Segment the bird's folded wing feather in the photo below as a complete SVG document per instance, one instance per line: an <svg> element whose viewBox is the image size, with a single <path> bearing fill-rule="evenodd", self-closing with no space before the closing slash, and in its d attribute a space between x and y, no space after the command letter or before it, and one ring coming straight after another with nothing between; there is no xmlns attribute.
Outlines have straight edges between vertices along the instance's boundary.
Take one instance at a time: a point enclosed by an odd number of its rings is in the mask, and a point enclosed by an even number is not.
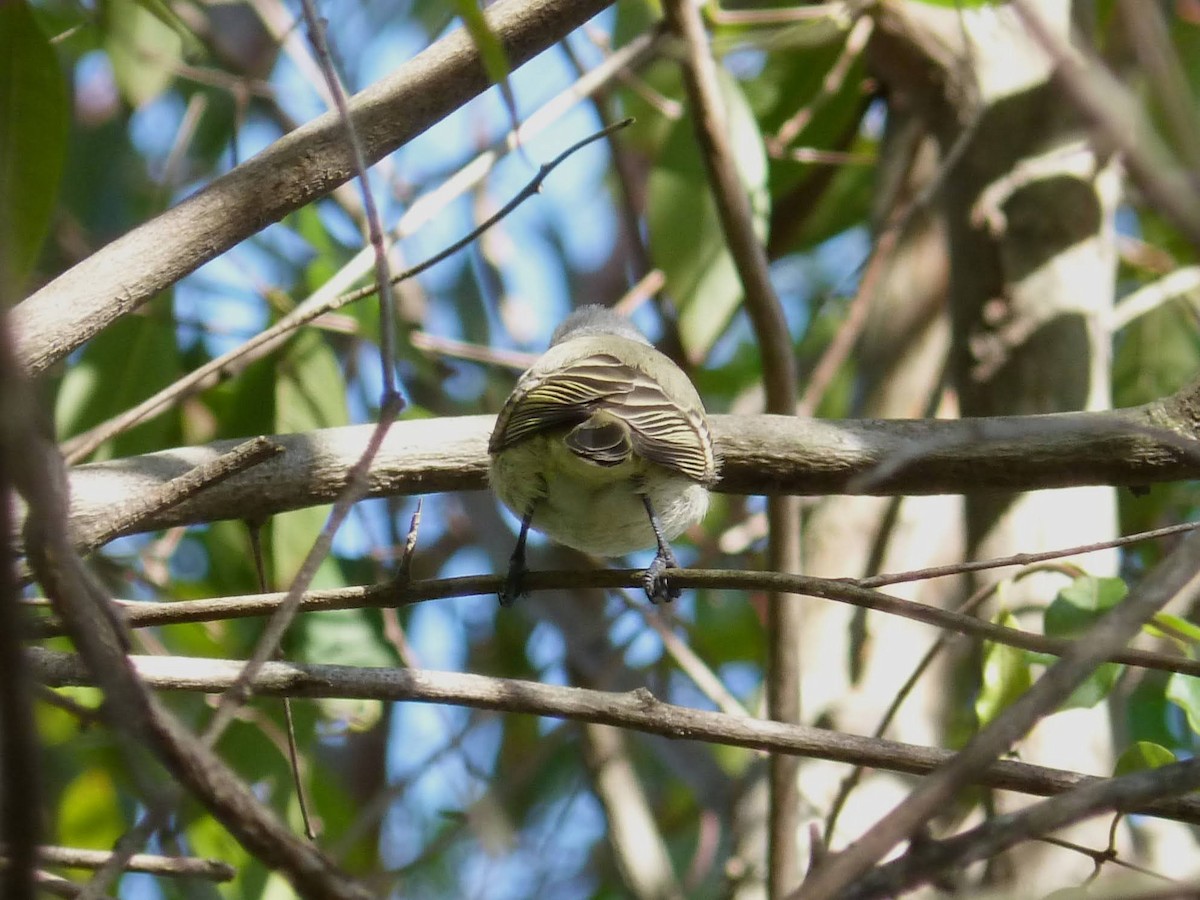
<svg viewBox="0 0 1200 900"><path fill-rule="evenodd" d="M488 448L494 454L538 433L576 426L601 410L628 424L635 450L639 456L706 484L715 476L715 463L706 424L701 414L690 415L672 402L654 380L614 356L602 353L590 355L517 388L501 411Z"/></svg>

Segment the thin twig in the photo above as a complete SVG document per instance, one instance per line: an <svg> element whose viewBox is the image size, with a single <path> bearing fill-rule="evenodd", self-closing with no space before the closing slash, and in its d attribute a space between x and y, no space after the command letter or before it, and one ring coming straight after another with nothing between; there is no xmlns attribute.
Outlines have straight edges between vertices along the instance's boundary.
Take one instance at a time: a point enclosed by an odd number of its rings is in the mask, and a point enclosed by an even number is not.
<svg viewBox="0 0 1200 900"><path fill-rule="evenodd" d="M328 298L322 290L274 324L237 347L209 361L136 406L66 443L64 449L68 462L79 462L110 438L158 413L183 398L217 383L231 372L235 364L244 365L265 355L285 341L292 332L319 317L375 294L378 287L369 286ZM532 180L498 212L470 231L467 235L428 259L392 277L393 285L412 278L467 246L528 198L540 192L543 183L550 172L577 150L605 136L605 129L576 143L541 167ZM409 216L426 216L428 205L418 208L414 203ZM613 130L625 127L631 120L625 120L612 126ZM475 181L467 180L461 186L463 190Z"/></svg>
<svg viewBox="0 0 1200 900"><path fill-rule="evenodd" d="M21 339L18 353L25 370L37 375L120 317L131 312L203 264L285 215L327 193L354 175L340 119L328 113L304 125L155 218L135 228L64 273L11 310L14 327ZM350 104L369 162L382 158L491 85L477 49L464 29L457 29L354 98ZM513 67L519 66L609 5L609 0L500 0L485 11L491 27L504 44Z"/></svg>
<svg viewBox="0 0 1200 900"><path fill-rule="evenodd" d="M234 867L220 860L195 857L181 857L152 854L135 854L124 863L124 870L173 877L191 877L220 882L231 881L237 874ZM45 865L84 869L95 869L105 864L112 856L110 852L96 850L48 845L37 847L37 858Z"/></svg>
<svg viewBox="0 0 1200 900"><path fill-rule="evenodd" d="M1062 656L1078 642L1009 628L956 612L856 586L853 582L765 571L683 569L672 569L672 577L681 587L728 591L791 593L824 599L898 616L939 628L1042 654ZM492 574L388 583L379 585L307 592L302 598L299 612L397 607L453 597L481 596L493 600L503 579ZM154 604L135 601L121 605L122 620L133 628L271 615L287 597L284 592ZM529 591L640 588L641 569L601 569L589 570L529 571L525 585ZM1200 676L1200 661L1183 656L1136 649L1119 649L1106 656L1104 660L1162 671ZM32 623L31 632L44 636L61 633L61 626L52 621Z"/></svg>
<svg viewBox="0 0 1200 900"><path fill-rule="evenodd" d="M1200 527L1200 522L1189 522L1154 529L1112 539L1077 546L1034 553L1020 553L1002 557L968 561L947 565L853 579L853 583L861 587L874 588L894 584L961 574L1011 566L1027 566L1039 562L1125 546L1145 540L1185 533Z"/></svg>
<svg viewBox="0 0 1200 900"><path fill-rule="evenodd" d="M380 338L380 363L382 388L381 407L395 406L398 412L405 407L396 385L395 310L397 299L394 293L381 221L368 178L368 169L365 152L349 111L346 94L336 71L326 38L324 21L318 17L313 0L300 0L311 43L334 105L345 129L345 136L351 150L354 174L360 185L370 245L372 249L379 306Z"/></svg>
<svg viewBox="0 0 1200 900"><path fill-rule="evenodd" d="M201 491L284 452L284 448L261 436L244 442L214 459L197 465L186 473L170 480L152 492L134 498L128 503L117 507L96 527L87 529L73 535L72 543L81 555L86 555L120 535L125 533L150 516L161 513L197 494Z"/></svg>
<svg viewBox="0 0 1200 900"><path fill-rule="evenodd" d="M792 755L806 756L914 774L927 774L956 757L953 751L847 734L828 729L689 708L660 701L645 687L626 692L612 692L464 673L401 668L371 668L270 661L257 673L255 687L257 694L318 698L345 698L427 702L612 725L676 739L695 740ZM132 656L130 660L143 681L157 689L215 693L225 690L236 681L243 666L239 660L186 657ZM1107 779L1009 760L998 760L972 774L973 782L999 789L1048 796L1085 784L1104 783ZM30 653L32 671L39 679L56 686L89 684L91 676L77 656L34 647ZM1200 798L1183 796L1140 805L1136 811L1200 824Z"/></svg>

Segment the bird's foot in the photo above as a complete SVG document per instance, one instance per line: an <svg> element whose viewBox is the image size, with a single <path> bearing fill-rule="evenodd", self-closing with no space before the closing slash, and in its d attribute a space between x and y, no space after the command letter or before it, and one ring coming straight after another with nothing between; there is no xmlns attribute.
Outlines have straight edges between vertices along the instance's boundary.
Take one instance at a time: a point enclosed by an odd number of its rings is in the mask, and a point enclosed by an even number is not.
<svg viewBox="0 0 1200 900"><path fill-rule="evenodd" d="M528 595L528 593L524 586L524 577L528 571L523 559L512 559L499 593L499 603L501 607L511 607L520 598Z"/></svg>
<svg viewBox="0 0 1200 900"><path fill-rule="evenodd" d="M667 574L667 570L679 567L674 555L668 547L659 552L646 570L643 577L643 586L649 601L653 604L671 601L681 596L682 591L680 587L671 584Z"/></svg>

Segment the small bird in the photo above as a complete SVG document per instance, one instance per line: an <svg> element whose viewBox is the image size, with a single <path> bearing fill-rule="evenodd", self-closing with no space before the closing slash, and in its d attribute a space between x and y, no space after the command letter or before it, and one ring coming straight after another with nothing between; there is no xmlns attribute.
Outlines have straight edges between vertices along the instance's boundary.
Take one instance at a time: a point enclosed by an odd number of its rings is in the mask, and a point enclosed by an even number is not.
<svg viewBox="0 0 1200 900"><path fill-rule="evenodd" d="M719 465L702 400L685 374L646 339L629 320L604 307L589 304L570 314L553 333L549 349L522 375L499 415L489 442L491 486L497 495L521 520L521 528L499 600L506 607L524 592L526 538L530 526L569 547L606 557L657 546L657 554L644 575L643 585L650 602L670 601L682 593L667 582L666 570L679 566L668 542L704 517Z"/></svg>

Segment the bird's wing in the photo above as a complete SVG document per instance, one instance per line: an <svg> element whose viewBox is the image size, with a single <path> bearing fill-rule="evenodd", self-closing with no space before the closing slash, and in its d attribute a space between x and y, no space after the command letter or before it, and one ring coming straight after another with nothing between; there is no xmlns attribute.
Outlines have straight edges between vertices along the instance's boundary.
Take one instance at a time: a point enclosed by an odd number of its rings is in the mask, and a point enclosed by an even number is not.
<svg viewBox="0 0 1200 900"><path fill-rule="evenodd" d="M577 426L600 412L629 426L634 451L641 457L704 483L711 481L716 470L707 426L700 411L689 415L667 396L660 385L639 369L608 353L589 354L567 365L518 385L499 415L488 449L494 454L538 433Z"/></svg>

